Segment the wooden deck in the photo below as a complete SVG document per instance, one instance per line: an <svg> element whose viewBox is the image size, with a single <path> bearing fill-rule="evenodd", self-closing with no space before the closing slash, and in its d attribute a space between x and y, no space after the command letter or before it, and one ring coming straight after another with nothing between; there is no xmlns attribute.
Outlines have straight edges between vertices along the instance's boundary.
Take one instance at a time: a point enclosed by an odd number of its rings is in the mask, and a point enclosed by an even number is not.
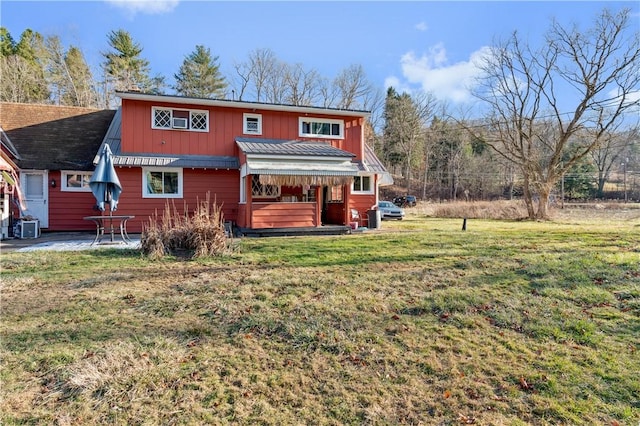
<svg viewBox="0 0 640 426"><path fill-rule="evenodd" d="M236 234L242 237L260 237L293 236L329 235L342 235L351 234L352 230L350 226L332 225L324 225L326 226L314 227L284 228L266 228L260 229L236 228Z"/></svg>

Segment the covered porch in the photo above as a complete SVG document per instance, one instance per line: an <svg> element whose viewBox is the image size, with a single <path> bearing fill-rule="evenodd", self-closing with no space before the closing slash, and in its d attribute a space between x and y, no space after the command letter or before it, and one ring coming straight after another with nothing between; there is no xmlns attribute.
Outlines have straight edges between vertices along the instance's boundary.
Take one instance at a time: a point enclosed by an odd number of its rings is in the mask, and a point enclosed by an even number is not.
<svg viewBox="0 0 640 426"><path fill-rule="evenodd" d="M353 154L320 142L284 141L267 141L259 139L243 139L238 141L241 152L241 190L237 226L243 235L289 235L303 233L324 233L341 234L350 232L350 212L349 208L350 186L358 171L357 163L352 162Z"/></svg>

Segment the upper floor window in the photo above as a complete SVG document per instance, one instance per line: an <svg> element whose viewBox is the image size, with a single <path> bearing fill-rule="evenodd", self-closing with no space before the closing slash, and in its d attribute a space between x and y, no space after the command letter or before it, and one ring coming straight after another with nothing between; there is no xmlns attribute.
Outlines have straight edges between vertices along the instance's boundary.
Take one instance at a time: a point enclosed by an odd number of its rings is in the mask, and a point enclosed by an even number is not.
<svg viewBox="0 0 640 426"><path fill-rule="evenodd" d="M152 109L152 128L157 129L172 129L196 131L208 131L209 127L209 112L201 110L189 110L154 107Z"/></svg>
<svg viewBox="0 0 640 426"><path fill-rule="evenodd" d="M143 177L142 181L144 198L182 198L183 194L183 171L179 168L143 168Z"/></svg>
<svg viewBox="0 0 640 426"><path fill-rule="evenodd" d="M302 137L313 137L339 139L344 138L344 121L340 120L316 118L300 117L299 120L299 135Z"/></svg>
<svg viewBox="0 0 640 426"><path fill-rule="evenodd" d="M262 115L258 114L244 113L243 116L243 134L251 134L262 135Z"/></svg>
<svg viewBox="0 0 640 426"><path fill-rule="evenodd" d="M93 172L87 172L65 171L61 171L61 191L67 191L88 192L92 191L91 190L89 183Z"/></svg>
<svg viewBox="0 0 640 426"><path fill-rule="evenodd" d="M355 176L353 181L351 193L369 194L373 194L373 180L371 176Z"/></svg>

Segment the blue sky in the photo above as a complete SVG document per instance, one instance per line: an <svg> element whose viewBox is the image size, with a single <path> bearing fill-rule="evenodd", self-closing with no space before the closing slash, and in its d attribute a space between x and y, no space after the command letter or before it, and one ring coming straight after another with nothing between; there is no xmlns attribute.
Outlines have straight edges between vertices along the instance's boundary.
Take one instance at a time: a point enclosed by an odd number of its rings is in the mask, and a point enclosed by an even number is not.
<svg viewBox="0 0 640 426"><path fill-rule="evenodd" d="M65 46L74 45L81 48L95 73L102 58L101 53L108 50L107 33L124 28L143 48L142 56L150 62L152 73L165 75L170 85L184 58L199 44L206 45L219 60L223 74L231 76L234 62L245 61L252 50L269 47L284 62L302 64L306 69L315 68L323 77L332 78L352 64L362 64L369 80L382 89L392 85L400 91L428 90L453 105L463 105L471 100L467 87L477 73L472 60L497 38L505 38L516 30L533 44L538 43L553 18L565 25L576 24L583 28L589 26L604 7L616 12L624 7L632 9L634 26L640 27L640 1L480 1L474 2L452 1L357 1L353 2L333 1L258 1L130 1L19 1L3 0L0 6L0 22L17 41L25 29L29 28L44 35L58 35Z"/></svg>

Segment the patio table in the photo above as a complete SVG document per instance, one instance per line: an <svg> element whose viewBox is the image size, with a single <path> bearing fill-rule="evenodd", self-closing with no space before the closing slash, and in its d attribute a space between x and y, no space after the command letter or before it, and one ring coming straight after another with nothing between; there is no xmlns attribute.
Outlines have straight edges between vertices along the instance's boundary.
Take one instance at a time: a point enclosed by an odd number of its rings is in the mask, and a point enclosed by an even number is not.
<svg viewBox="0 0 640 426"><path fill-rule="evenodd" d="M90 216L84 217L84 220L90 220L94 222L96 226L96 236L91 245L101 242L105 233L105 229L106 227L109 231L111 243L114 243L114 236L115 232L114 221L118 224L119 233L123 243L130 243L131 241L127 232L127 222L136 216L130 215L103 215L101 216Z"/></svg>

